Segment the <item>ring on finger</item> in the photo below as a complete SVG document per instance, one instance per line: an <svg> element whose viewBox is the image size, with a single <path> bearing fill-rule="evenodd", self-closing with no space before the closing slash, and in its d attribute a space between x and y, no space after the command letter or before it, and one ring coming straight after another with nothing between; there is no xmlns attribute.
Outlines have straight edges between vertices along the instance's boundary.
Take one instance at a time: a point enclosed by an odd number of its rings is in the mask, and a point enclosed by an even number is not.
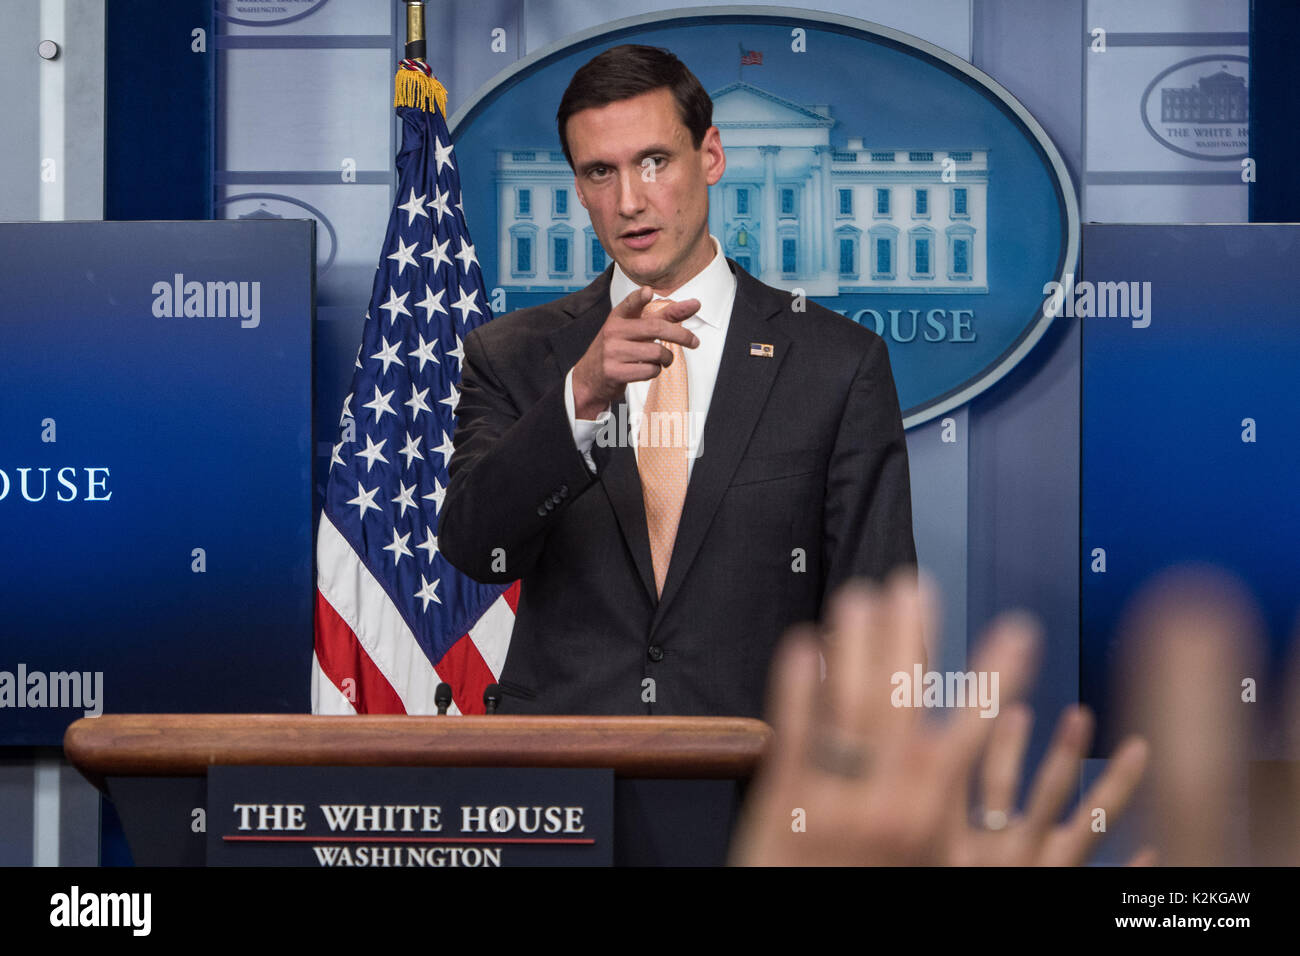
<svg viewBox="0 0 1300 956"><path fill-rule="evenodd" d="M868 747L861 741L841 735L823 733L818 735L814 741L810 756L812 764L825 772L848 779L857 779L865 776L870 763L870 755Z"/></svg>

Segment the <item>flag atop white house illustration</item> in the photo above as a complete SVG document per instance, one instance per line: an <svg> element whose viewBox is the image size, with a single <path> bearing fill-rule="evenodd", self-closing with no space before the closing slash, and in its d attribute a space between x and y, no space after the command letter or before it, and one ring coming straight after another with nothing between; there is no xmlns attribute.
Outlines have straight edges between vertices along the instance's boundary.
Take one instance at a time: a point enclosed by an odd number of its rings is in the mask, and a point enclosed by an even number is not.
<svg viewBox="0 0 1300 956"><path fill-rule="evenodd" d="M396 160L399 186L379 262L350 393L342 409L339 441L333 450L317 542L317 590L312 689L314 714L435 713L435 690L441 681L452 685L453 713L482 713L482 690L496 679L505 660L519 588L481 585L452 568L438 551L437 518L447 486L465 335L490 318L480 269L463 212L459 176L445 118L446 93L422 61L404 60L395 80L395 104L402 127L402 144Z"/></svg>

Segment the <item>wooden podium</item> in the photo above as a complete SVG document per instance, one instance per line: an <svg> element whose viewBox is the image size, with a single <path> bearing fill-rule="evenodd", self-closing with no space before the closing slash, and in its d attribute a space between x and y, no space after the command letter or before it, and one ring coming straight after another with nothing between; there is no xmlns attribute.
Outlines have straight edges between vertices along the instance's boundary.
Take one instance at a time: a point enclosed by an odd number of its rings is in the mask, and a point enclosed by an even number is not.
<svg viewBox="0 0 1300 956"><path fill-rule="evenodd" d="M69 760L116 805L137 865L204 865L206 857L204 833L190 824L196 808L207 806L207 769L215 765L316 767L608 768L614 772L614 858L616 865L719 865L725 862L727 844L744 787L756 767L772 732L763 721L741 718L609 716L604 717L207 715L108 715L77 720L67 730L63 745Z"/></svg>

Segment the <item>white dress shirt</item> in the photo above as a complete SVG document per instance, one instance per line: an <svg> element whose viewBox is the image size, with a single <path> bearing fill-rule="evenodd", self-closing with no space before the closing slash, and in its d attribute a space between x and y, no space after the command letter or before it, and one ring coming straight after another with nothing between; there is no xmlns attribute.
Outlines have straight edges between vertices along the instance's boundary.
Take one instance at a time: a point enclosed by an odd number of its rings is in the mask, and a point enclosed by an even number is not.
<svg viewBox="0 0 1300 956"><path fill-rule="evenodd" d="M717 377L735 296L736 283L716 238L709 235L716 254L706 267L668 295L654 298L670 298L679 302L694 298L700 301L700 311L681 322L682 327L692 332L700 342L696 349L683 348L687 372L691 451L688 460L688 474L693 468ZM565 391L566 408L575 443L591 470L596 471L591 448L601 430L608 423L612 413L609 407L594 420L577 419L572 380L573 368L566 374ZM628 383L625 394L628 406L629 430L635 435L652 379ZM640 287L615 264L610 287L610 309Z"/></svg>

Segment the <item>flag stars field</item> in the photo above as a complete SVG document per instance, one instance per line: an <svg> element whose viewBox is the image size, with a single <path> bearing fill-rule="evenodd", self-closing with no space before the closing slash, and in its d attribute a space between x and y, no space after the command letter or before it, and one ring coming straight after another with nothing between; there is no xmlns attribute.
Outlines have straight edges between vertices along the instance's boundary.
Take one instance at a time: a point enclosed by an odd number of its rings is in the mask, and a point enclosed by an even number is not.
<svg viewBox="0 0 1300 956"><path fill-rule="evenodd" d="M479 314L480 310L474 301L476 291L472 289L468 291L461 289L461 297L454 303L452 307L460 311L462 324L467 322L470 314Z"/></svg>
<svg viewBox="0 0 1300 956"><path fill-rule="evenodd" d="M417 391L416 384L411 383L411 397L403 404L411 408L410 420L413 425L418 421L419 414L423 412L432 414L432 410L426 402L430 387ZM421 360L420 371L423 371L424 362ZM430 348L434 343L429 343ZM417 353L409 353L413 356Z"/></svg>
<svg viewBox="0 0 1300 956"><path fill-rule="evenodd" d="M382 455L383 446L387 443L387 439L383 439L376 445L370 435L366 435L367 448L357 453L357 457L366 459L367 463L367 472L368 474L377 460L385 464L389 463L388 459Z"/></svg>
<svg viewBox="0 0 1300 956"><path fill-rule="evenodd" d="M450 436L444 430L443 435L443 444L431 450L441 453L443 456L443 463L444 469L454 450L454 445Z"/></svg>
<svg viewBox="0 0 1300 956"><path fill-rule="evenodd" d="M418 436L412 437L408 431L406 434L406 444L398 453L406 458L406 468L410 468L413 461L417 459L423 461L424 457L418 450L420 442L424 436Z"/></svg>
<svg viewBox="0 0 1300 956"><path fill-rule="evenodd" d="M453 415L455 415L460 397L460 394L455 385L449 385L449 392L448 396L440 401L439 404L447 405Z"/></svg>
<svg viewBox="0 0 1300 956"><path fill-rule="evenodd" d="M367 492L359 480L357 486L358 495L350 500L346 504L357 506L359 510L358 518L363 520L367 511L372 510L381 511L382 509L372 500L380 488L377 487Z"/></svg>
<svg viewBox="0 0 1300 956"><path fill-rule="evenodd" d="M472 243L464 241L455 257L463 263L462 268L466 275L469 276L469 269L471 265L478 265L475 249Z"/></svg>
<svg viewBox="0 0 1300 956"><path fill-rule="evenodd" d="M426 559L429 564L432 564L434 558L438 553L437 539L431 530L426 532L426 540L416 546L417 548L426 551Z"/></svg>
<svg viewBox="0 0 1300 956"><path fill-rule="evenodd" d="M455 169L454 163L451 158L452 150L452 146L449 142L445 147L439 139L435 137L435 155L436 173L441 174L445 165Z"/></svg>
<svg viewBox="0 0 1300 956"><path fill-rule="evenodd" d="M412 225L417 216L422 216L427 218L428 214L424 207L424 203L428 194L423 194L417 199L414 193L414 189L411 187L408 202L398 207L408 213L408 226Z"/></svg>
<svg viewBox="0 0 1300 956"><path fill-rule="evenodd" d="M397 350L402 343L400 339L391 344L387 342L387 338L382 338L384 348L379 352L369 357L383 362L383 368L381 375L388 373L391 364L405 365L397 354Z"/></svg>
<svg viewBox="0 0 1300 956"><path fill-rule="evenodd" d="M444 215L450 215L450 211L447 206L448 194L441 191L436 191L434 199L430 202L430 207L439 214L437 221L440 225Z"/></svg>
<svg viewBox="0 0 1300 956"><path fill-rule="evenodd" d="M411 531L404 535L399 535L395 527L394 529L392 542L385 546L383 550L393 553L393 563L395 567L403 556L409 556L413 558L413 554L407 546L406 542L411 536Z"/></svg>
<svg viewBox="0 0 1300 956"><path fill-rule="evenodd" d="M435 478L434 485L434 491L422 496L424 500L430 500L434 502L434 517L436 519L446 493L444 488L439 481Z"/></svg>
<svg viewBox="0 0 1300 956"><path fill-rule="evenodd" d="M428 251L422 254L421 258L429 258L434 260L429 268L436 270L443 265L451 266L453 260L447 254L447 249L451 242L450 237L439 244L436 239L432 242L431 247Z"/></svg>
<svg viewBox="0 0 1300 956"><path fill-rule="evenodd" d="M375 424L382 422L384 412L392 414L396 417L397 414L389 402L396 390L394 389L382 394L378 385L374 386L375 398L370 402L366 403L362 406L375 412Z"/></svg>
<svg viewBox="0 0 1300 956"><path fill-rule="evenodd" d="M431 601L441 604L441 598L436 594L436 589L440 581L436 579L430 583L421 573L422 587L414 596L423 602L422 610L427 612L429 603Z"/></svg>
<svg viewBox="0 0 1300 956"><path fill-rule="evenodd" d="M425 323L432 321L432 316L436 313L449 314L443 302L446 290L441 288L434 294L426 283L425 288L425 298L416 304L416 307L425 310Z"/></svg>
<svg viewBox="0 0 1300 956"><path fill-rule="evenodd" d="M386 257L391 260L395 260L398 264L398 276L402 276L407 265L418 268L418 266L412 253L418 248L418 242L413 242L407 247L399 237L398 242L398 250Z"/></svg>
<svg viewBox="0 0 1300 956"><path fill-rule="evenodd" d="M426 342L422 333L417 333L419 344L418 348L408 353L408 357L418 358L419 362L419 367L418 371L422 373L427 362L441 364L432 351L438 341L436 337L430 341Z"/></svg>
<svg viewBox="0 0 1300 956"><path fill-rule="evenodd" d="M390 323L394 323L398 315L412 315L404 304L409 294L409 290L398 297L393 287L390 284L389 291L389 300L379 307L389 312L389 319Z"/></svg>
<svg viewBox="0 0 1300 956"><path fill-rule="evenodd" d="M463 348L463 342L458 334L456 340L457 344L455 349L446 351L445 357L456 359L458 366L462 364L464 355Z"/></svg>
<svg viewBox="0 0 1300 956"><path fill-rule="evenodd" d="M417 486L415 485L407 486L401 482L399 494L391 501L400 507L399 517L405 518L407 509L410 508L418 508L413 496Z"/></svg>

